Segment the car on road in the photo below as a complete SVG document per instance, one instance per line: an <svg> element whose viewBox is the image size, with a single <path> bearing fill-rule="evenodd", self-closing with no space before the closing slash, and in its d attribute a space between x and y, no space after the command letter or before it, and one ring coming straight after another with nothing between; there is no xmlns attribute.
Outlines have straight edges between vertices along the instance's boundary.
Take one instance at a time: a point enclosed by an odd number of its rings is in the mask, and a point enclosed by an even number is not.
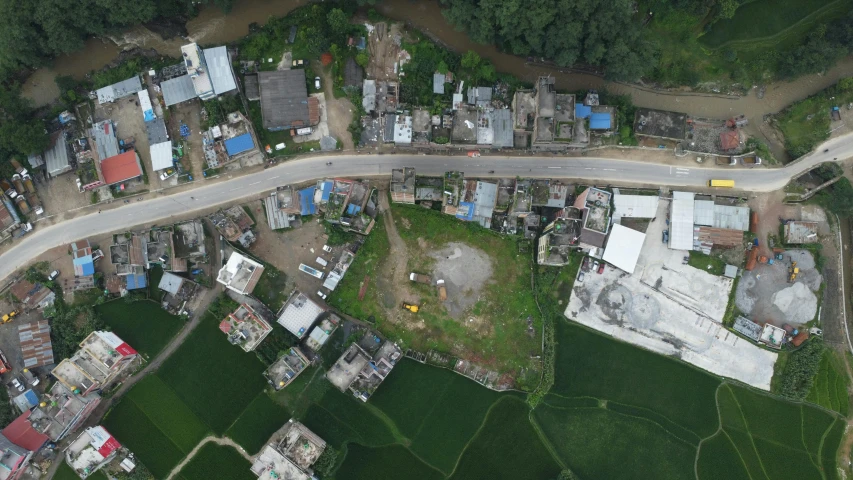
<svg viewBox="0 0 853 480"><path fill-rule="evenodd" d="M584 257L584 258L581 269L584 271L589 271L590 257Z"/></svg>
<svg viewBox="0 0 853 480"><path fill-rule="evenodd" d="M666 244L667 242L668 244L669 236L669 230L667 229L662 232L662 243Z"/></svg>
<svg viewBox="0 0 853 480"><path fill-rule="evenodd" d="M577 281L582 283L585 277L584 272L580 271L577 277Z"/></svg>
<svg viewBox="0 0 853 480"><path fill-rule="evenodd" d="M321 80L319 76L315 77L315 88L318 90L320 90L321 86Z"/></svg>
<svg viewBox="0 0 853 480"><path fill-rule="evenodd" d="M592 270L597 271L599 267L599 263L597 260L593 262Z"/></svg>
<svg viewBox="0 0 853 480"><path fill-rule="evenodd" d="M605 264L603 263L601 263L597 270L598 275L599 274L603 274L603 273L605 269Z"/></svg>
<svg viewBox="0 0 853 480"><path fill-rule="evenodd" d="M12 378L12 384L19 392L23 392L25 389L24 385L16 378Z"/></svg>
<svg viewBox="0 0 853 480"><path fill-rule="evenodd" d="M60 275L60 271L59 270L55 270L51 272L48 277L48 281L52 281L54 280Z"/></svg>
<svg viewBox="0 0 853 480"><path fill-rule="evenodd" d="M319 297L323 299L324 301L327 297L327 294L323 293L322 291L318 291L317 293Z"/></svg>

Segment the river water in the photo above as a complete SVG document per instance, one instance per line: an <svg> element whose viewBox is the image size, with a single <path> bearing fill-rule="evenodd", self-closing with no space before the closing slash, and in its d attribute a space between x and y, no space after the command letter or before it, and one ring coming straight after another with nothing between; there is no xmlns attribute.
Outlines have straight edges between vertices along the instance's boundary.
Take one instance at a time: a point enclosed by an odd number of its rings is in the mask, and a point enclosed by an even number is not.
<svg viewBox="0 0 853 480"><path fill-rule="evenodd" d="M846 58L824 75L810 75L791 82L780 82L768 85L763 99L758 99L753 90L745 97L733 98L722 95L699 95L680 92L661 92L633 85L608 82L594 75L564 71L552 67L527 63L525 59L498 51L494 46L477 44L471 41L465 33L457 31L443 17L437 0L415 2L411 0L382 0L377 9L389 18L405 22L428 33L456 51L473 50L493 62L498 70L532 82L538 75L549 74L555 77L558 89L575 90L604 87L615 93L630 94L638 106L685 112L691 115L718 118L744 113L751 121L751 132L775 144L769 129L759 128L763 114L777 112L786 106L834 84L841 78L853 75L853 57ZM44 105L56 99L59 93L53 80L56 75L71 75L78 78L113 61L122 49L136 47L152 48L162 53L177 57L184 39L176 38L166 41L142 26L136 26L111 39L90 39L83 50L57 58L52 68L41 69L33 73L23 87L24 95L30 98L38 105ZM198 16L187 23L188 39L203 44L221 44L234 41L248 34L248 25L254 22L262 24L271 16L285 15L296 7L306 4L307 0L239 0L232 11L226 15L214 7L203 8Z"/></svg>

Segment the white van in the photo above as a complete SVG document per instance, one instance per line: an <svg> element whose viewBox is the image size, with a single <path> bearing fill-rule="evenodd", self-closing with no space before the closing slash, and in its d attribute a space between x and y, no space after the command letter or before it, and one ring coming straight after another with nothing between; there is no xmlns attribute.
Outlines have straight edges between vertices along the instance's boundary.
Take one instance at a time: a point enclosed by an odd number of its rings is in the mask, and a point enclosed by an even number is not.
<svg viewBox="0 0 853 480"><path fill-rule="evenodd" d="M324 259L323 258L318 256L316 259L316 262L320 265L324 267L328 266L328 262Z"/></svg>

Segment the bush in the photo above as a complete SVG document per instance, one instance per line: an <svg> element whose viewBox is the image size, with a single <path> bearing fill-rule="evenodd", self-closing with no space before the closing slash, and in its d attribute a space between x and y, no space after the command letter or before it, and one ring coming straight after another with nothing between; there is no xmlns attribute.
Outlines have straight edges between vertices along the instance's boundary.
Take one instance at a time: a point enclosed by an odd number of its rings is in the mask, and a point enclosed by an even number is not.
<svg viewBox="0 0 853 480"><path fill-rule="evenodd" d="M818 372L825 347L820 337L813 337L801 348L791 354L788 362L783 373L783 377L780 395L797 400L804 400L808 394L814 382L815 375Z"/></svg>

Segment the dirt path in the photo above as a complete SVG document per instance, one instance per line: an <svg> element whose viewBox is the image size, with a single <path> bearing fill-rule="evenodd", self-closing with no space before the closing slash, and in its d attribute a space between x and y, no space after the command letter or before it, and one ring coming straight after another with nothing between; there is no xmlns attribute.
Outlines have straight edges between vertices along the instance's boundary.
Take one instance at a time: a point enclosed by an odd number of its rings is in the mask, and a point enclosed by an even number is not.
<svg viewBox="0 0 853 480"><path fill-rule="evenodd" d="M355 109L351 102L346 98L335 98L334 93L334 87L331 69L323 69L327 71L321 73L326 102L328 125L330 134L341 142L343 151L350 151L354 150L354 143L351 134L348 129L355 111Z"/></svg>
<svg viewBox="0 0 853 480"><path fill-rule="evenodd" d="M379 193L380 207L382 212L387 235L390 245L389 260L384 267L386 279L390 279L390 287L395 297L395 303L404 300L412 301L412 295L408 287L408 278L407 263L408 257L407 246L398 233L391 210L387 192L383 191ZM395 319L399 317L398 305L386 306L389 318Z"/></svg>
<svg viewBox="0 0 853 480"><path fill-rule="evenodd" d="M170 473L166 480L171 480L174 476L178 474L183 467L192 460L192 459L201 448L208 443L212 442L224 446L231 446L248 461L252 463L252 457L241 447L229 438L223 437L208 436L201 441Z"/></svg>

